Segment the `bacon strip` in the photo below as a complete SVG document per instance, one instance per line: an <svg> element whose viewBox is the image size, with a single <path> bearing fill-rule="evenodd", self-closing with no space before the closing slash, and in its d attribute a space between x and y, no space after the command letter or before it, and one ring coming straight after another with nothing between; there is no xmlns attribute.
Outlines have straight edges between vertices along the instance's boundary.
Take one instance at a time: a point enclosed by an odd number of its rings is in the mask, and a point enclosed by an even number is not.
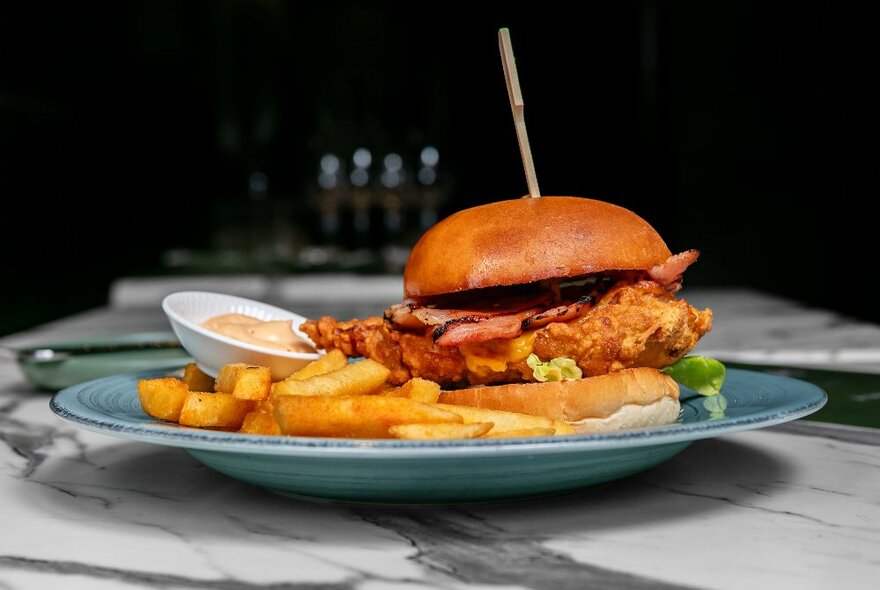
<svg viewBox="0 0 880 590"><path fill-rule="evenodd" d="M499 313L491 313L483 311L467 310L459 310L437 309L425 307L413 309L413 315L421 321L424 325L431 326L443 325L452 321L466 320L467 321L475 321L503 314Z"/></svg>
<svg viewBox="0 0 880 590"><path fill-rule="evenodd" d="M424 327L423 322L412 313L415 308L413 303L409 301L391 306L384 314L385 320L390 322L403 329L410 329L414 330Z"/></svg>
<svg viewBox="0 0 880 590"><path fill-rule="evenodd" d="M452 321L475 321L500 316L504 316L528 310L539 310L551 302L552 293L542 293L536 296L498 301L489 307L472 307L442 308L423 306L412 300L407 300L388 309L385 314L386 319L401 328L415 329L421 327L440 326Z"/></svg>
<svg viewBox="0 0 880 590"><path fill-rule="evenodd" d="M475 343L498 338L512 339L521 334L523 321L529 314L534 313L534 309L515 314L482 318L461 318L448 322L434 331L434 341L439 346L458 346L469 343Z"/></svg>
<svg viewBox="0 0 880 590"><path fill-rule="evenodd" d="M433 334L435 342L438 346L458 346L462 344L478 342L499 338L515 338L525 330L536 329L552 322L566 322L574 320L587 312L593 300L592 296L583 296L577 302L562 305L543 311L535 308L517 313L487 317L472 316L462 316L450 320L434 330Z"/></svg>
<svg viewBox="0 0 880 590"><path fill-rule="evenodd" d="M385 320L404 330L432 330L433 341L437 346L452 347L495 339L510 339L519 336L523 331L537 329L553 322L570 322L586 314L599 297L614 284L624 282L628 278L605 276L594 285L590 294L581 296L577 301L559 302L560 291L554 293L546 292L526 298L518 297L504 297L490 306L470 306L466 303L462 308L453 308L455 300L443 300L436 302L445 307L426 306L415 300L407 300L390 308L385 314ZM689 250L669 257L666 261L647 270L647 275L672 294L680 290L683 272L698 259L698 250ZM638 275L645 276L645 271L638 271ZM636 280L634 275L628 280Z"/></svg>
<svg viewBox="0 0 880 590"><path fill-rule="evenodd" d="M576 303L561 305L526 318L522 323L522 330L536 329L552 322L569 322L579 317L587 312L590 308L594 300L592 296L588 295L580 298Z"/></svg>
<svg viewBox="0 0 880 590"><path fill-rule="evenodd" d="M681 285L683 272L699 258L699 251L692 249L681 253L671 256L664 262L648 269L648 274L650 278L661 284L669 292L674 293L681 289Z"/></svg>

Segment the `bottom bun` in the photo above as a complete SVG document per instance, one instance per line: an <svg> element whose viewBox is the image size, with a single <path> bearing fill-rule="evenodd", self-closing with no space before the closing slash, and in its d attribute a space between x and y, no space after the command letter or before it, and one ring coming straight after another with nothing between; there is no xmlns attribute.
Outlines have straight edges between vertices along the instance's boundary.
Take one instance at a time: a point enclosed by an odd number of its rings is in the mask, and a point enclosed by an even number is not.
<svg viewBox="0 0 880 590"><path fill-rule="evenodd" d="M631 368L612 373L567 381L478 386L457 390L442 391L439 402L444 403L531 414L562 421L571 425L579 432L605 432L669 424L676 421L680 412L678 384L667 375L654 368Z"/></svg>
<svg viewBox="0 0 880 590"><path fill-rule="evenodd" d="M632 429L666 425L673 423L677 420L680 414L680 404L677 398L665 397L647 405L627 404L606 418L586 418L582 420L568 423L579 433L596 432L611 432Z"/></svg>

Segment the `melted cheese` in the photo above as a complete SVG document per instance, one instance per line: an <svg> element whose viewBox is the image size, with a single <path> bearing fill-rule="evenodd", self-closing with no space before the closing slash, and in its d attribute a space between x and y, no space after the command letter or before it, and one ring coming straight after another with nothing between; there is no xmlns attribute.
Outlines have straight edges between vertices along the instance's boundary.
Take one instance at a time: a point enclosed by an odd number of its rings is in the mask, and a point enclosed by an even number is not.
<svg viewBox="0 0 880 590"><path fill-rule="evenodd" d="M535 337L535 331L528 331L516 338L509 340L495 340L474 344L465 344L460 347L460 352L464 356L467 368L470 372L480 376L486 376L492 373L499 373L507 370L508 363L517 362L526 359L533 349Z"/></svg>

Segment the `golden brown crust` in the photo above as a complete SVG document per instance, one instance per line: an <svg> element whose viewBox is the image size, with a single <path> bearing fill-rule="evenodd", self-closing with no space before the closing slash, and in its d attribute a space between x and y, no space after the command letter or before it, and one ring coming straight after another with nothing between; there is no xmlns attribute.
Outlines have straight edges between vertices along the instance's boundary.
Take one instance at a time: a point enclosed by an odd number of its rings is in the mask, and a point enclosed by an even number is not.
<svg viewBox="0 0 880 590"><path fill-rule="evenodd" d="M654 281L643 281L630 285L623 285L612 289L582 318L568 323L551 323L536 333L534 352L541 359L564 357L575 359L585 376L599 375L630 367L663 367L671 364L691 351L702 337L711 329L712 310L696 310L684 300L678 300Z"/></svg>
<svg viewBox="0 0 880 590"><path fill-rule="evenodd" d="M389 383L400 385L413 377L419 377L443 383L462 382L467 374L466 361L457 348L443 348L434 345L429 332L405 332L393 329L381 317L375 316L361 320L339 321L329 316L324 316L316 320L308 320L300 328L320 348L326 350L339 349L350 358L361 356L372 359L390 369Z"/></svg>
<svg viewBox="0 0 880 590"><path fill-rule="evenodd" d="M486 287L503 286L612 270L645 269L664 262L671 254L664 241L650 224L630 210L607 202L579 197L547 197L498 201L460 211L446 218L427 231L411 250L404 274L404 297L423 297Z"/></svg>
<svg viewBox="0 0 880 590"><path fill-rule="evenodd" d="M647 408L665 398L679 401L679 386L673 379L656 369L639 367L627 369L608 374L569 381L557 381L541 383L524 383L488 386L480 386L457 390L442 391L440 398L441 403L454 404L540 415L570 423L574 423L590 418L607 418L626 405L641 406Z"/></svg>

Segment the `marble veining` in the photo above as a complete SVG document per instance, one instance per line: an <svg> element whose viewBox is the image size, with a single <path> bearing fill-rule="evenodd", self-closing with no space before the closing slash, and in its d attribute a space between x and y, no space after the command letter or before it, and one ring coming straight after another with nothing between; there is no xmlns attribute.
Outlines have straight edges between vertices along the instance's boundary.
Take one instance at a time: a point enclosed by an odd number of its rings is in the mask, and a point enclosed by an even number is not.
<svg viewBox="0 0 880 590"><path fill-rule="evenodd" d="M87 579L136 586L199 588L498 588L738 588L746 580L761 585L786 577L808 588L818 587L808 575L815 563L825 563L825 571L847 571L856 580L880 571L875 556L880 549L880 461L876 437L868 443L824 437L825 426L802 423L797 434L776 428L697 442L667 463L637 476L573 493L540 499L456 506L381 507L293 500L232 480L205 468L180 449L121 441L75 429L47 413L45 396L13 395L2 389L9 400L3 405L0 492L5 500L1 510L8 532L0 543L0 582L8 572L50 574L60 579ZM756 571L745 572L754 559L767 563ZM681 566L682 546L687 546L688 567ZM716 569L738 570L718 577Z"/></svg>

